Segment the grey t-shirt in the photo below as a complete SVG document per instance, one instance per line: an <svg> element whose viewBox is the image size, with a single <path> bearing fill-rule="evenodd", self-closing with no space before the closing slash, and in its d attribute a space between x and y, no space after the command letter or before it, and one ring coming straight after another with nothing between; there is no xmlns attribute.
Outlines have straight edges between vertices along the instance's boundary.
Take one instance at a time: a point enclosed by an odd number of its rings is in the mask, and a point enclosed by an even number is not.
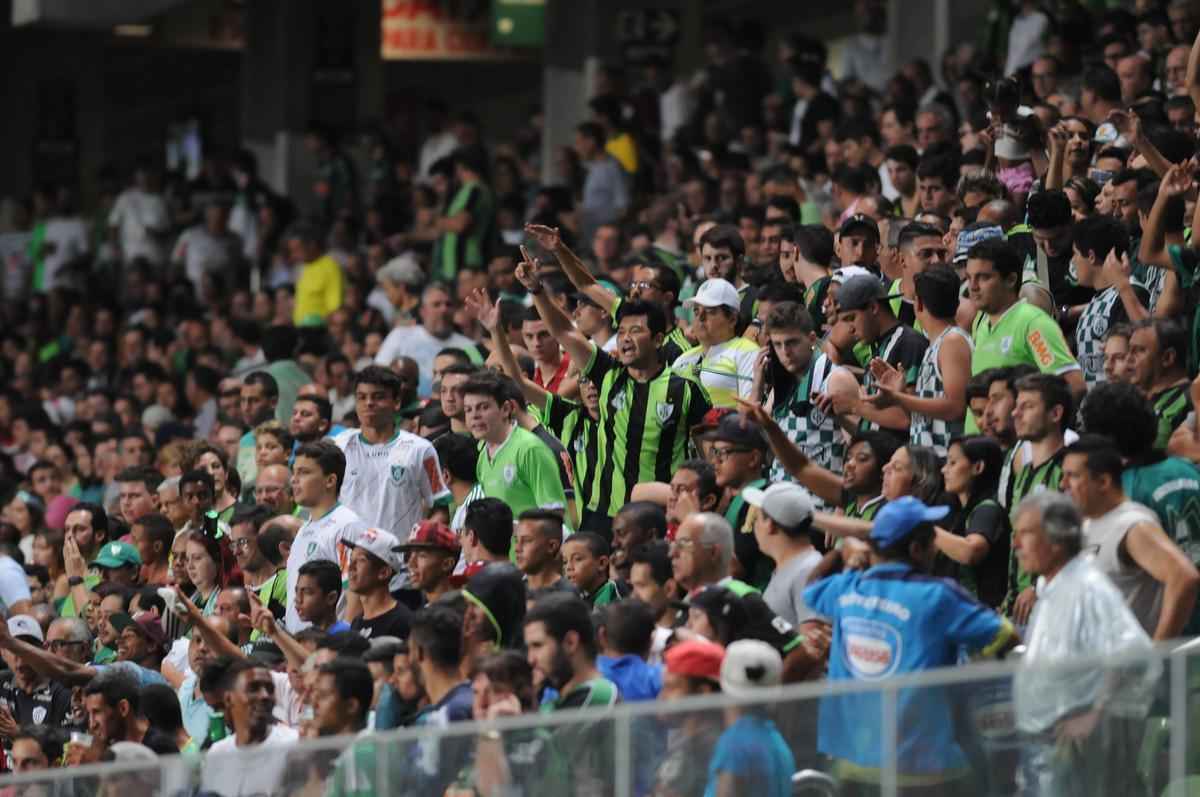
<svg viewBox="0 0 1200 797"><path fill-rule="evenodd" d="M1102 516L1088 520L1084 523L1085 549L1095 553L1097 567L1108 576L1124 597L1127 604L1147 634L1154 634L1162 607L1163 585L1120 551L1122 544L1131 527L1143 523L1160 526L1157 516L1147 507L1132 501L1126 501Z"/></svg>
<svg viewBox="0 0 1200 797"><path fill-rule="evenodd" d="M803 601L803 592L809 575L822 559L821 554L811 547L807 552L792 558L774 572L763 595L764 600L772 611L795 626L817 615Z"/></svg>

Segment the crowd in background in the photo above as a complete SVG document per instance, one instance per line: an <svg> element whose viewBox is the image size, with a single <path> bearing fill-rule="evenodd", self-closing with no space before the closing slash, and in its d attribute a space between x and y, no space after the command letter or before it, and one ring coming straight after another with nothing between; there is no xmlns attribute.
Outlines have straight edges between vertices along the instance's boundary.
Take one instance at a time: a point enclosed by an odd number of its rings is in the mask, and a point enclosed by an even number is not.
<svg viewBox="0 0 1200 797"><path fill-rule="evenodd" d="M393 794L611 794L615 740L597 722L439 738L454 723L721 694L751 701L786 683L871 681L1025 649L1014 680L958 698L946 690L910 690L898 701L897 779L904 795L1160 793L1166 775L1137 758L1157 713L1154 663L1065 675L1053 666L1087 657L1121 657L1200 633L1200 542L1200 251L1190 243L1197 220L1200 6L1194 2L995 2L978 41L956 43L937 62L891 63L882 2L857 0L858 33L841 43L836 63L821 40L736 21L707 28L702 68L680 75L664 60L601 67L573 143L543 165L539 111L520 130L487 130L449 97L427 104L423 138L376 130L357 153L326 128L306 134L316 181L292 198L271 190L249 152L209 154L193 179L141 160L82 212L72 186L48 185L5 206L3 223L26 243L7 254L0 319L0 599L9 619L0 628L0 740L7 772L180 755L178 783L154 783L163 793L372 795L383 772ZM723 712L679 711L634 726L633 791L643 796L789 795L798 769L826 771L846 796L879 793L884 742L878 693L829 695L817 711L752 703ZM12 793L110 794L151 786L130 774ZM301 738L358 735L338 756L287 757ZM389 748L383 730L429 727L427 738Z"/></svg>

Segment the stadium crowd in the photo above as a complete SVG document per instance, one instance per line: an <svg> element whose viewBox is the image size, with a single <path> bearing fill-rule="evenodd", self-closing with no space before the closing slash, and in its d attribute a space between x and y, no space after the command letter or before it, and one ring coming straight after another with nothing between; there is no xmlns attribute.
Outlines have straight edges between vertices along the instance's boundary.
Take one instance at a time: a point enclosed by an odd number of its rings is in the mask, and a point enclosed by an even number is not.
<svg viewBox="0 0 1200 797"><path fill-rule="evenodd" d="M613 740L594 722L440 738L455 723L724 694L751 702L721 712L675 711L634 726L633 791L660 797L788 796L795 771L828 771L842 795L878 794L884 761L878 693L830 694L817 711L753 703L784 683L871 681L1025 649L1015 679L961 699L938 688L901 693L896 775L902 794L1157 794L1165 784L1138 762L1160 674L1153 663L1063 676L1053 664L1150 652L1154 643L1200 635L1200 423L1200 271L1197 134L1200 86L1200 8L1196 2L995 2L979 42L957 43L937 62L888 63L881 2L857 0L860 27L833 64L822 42L795 33L769 53L753 24L715 25L706 35L704 67L684 76L660 60L602 68L572 146L555 154L555 182L541 183L540 115L519 130L485 131L474 116L429 103L422 140L377 133L358 160L323 128L306 136L317 170L310 196L278 196L259 176L252 154L210 155L194 180L141 161L84 216L70 186L48 185L7 207L5 225L29 233L29 250L6 263L0 344L0 599L9 619L0 626L0 735L5 770L18 773L179 754L188 774L164 793L373 795L382 771L392 793L442 797L613 793ZM148 787L125 775L42 787L0 785L3 794L117 794ZM289 761L288 750L308 738L358 734L340 755ZM384 757L381 731L416 727L430 733ZM1003 703L1001 726L972 721Z"/></svg>

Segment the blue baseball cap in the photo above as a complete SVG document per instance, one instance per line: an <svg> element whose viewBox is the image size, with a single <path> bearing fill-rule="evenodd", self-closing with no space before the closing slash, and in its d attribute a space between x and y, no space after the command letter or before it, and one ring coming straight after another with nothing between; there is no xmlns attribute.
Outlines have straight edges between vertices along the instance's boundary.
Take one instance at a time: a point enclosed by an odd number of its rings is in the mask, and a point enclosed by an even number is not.
<svg viewBox="0 0 1200 797"><path fill-rule="evenodd" d="M919 524L939 520L947 516L950 511L949 507L943 506L929 507L918 499L910 496L906 496L884 504L875 518L869 538L881 548L888 548L895 544L904 540Z"/></svg>

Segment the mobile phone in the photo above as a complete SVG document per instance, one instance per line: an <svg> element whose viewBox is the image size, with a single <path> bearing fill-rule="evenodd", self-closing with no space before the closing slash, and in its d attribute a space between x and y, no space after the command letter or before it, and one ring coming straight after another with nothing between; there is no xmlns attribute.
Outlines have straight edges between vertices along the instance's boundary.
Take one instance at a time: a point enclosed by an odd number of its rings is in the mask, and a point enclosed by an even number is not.
<svg viewBox="0 0 1200 797"><path fill-rule="evenodd" d="M157 594L163 599L166 609L171 612L178 614L177 607L178 596L174 588L168 587L161 587L157 590Z"/></svg>

